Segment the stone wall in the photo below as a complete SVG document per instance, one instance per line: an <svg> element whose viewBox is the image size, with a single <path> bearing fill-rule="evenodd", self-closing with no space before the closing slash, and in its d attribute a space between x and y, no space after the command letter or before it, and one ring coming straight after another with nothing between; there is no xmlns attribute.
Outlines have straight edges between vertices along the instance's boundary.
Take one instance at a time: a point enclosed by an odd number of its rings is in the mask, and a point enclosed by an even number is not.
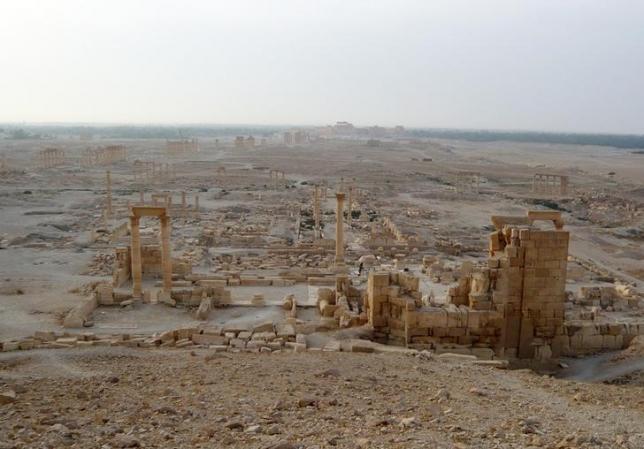
<svg viewBox="0 0 644 449"><path fill-rule="evenodd" d="M464 270L456 286L450 289L447 306L431 307L421 304L417 278L404 273L370 273L367 292L367 317L378 338L406 346L452 344L492 348L500 355L523 358L547 358L561 355L565 343L564 318L565 286L569 233L561 230L547 231L528 228L508 227L490 235L491 254L487 267Z"/></svg>
<svg viewBox="0 0 644 449"><path fill-rule="evenodd" d="M501 343L507 356L523 358L546 358L552 355L557 357L561 354L564 316L564 305L566 297L565 286L569 235L568 231L558 230L547 231L512 227L493 234L490 239L492 256L489 261L493 308L503 313L505 322ZM499 250L503 251L497 258L495 253Z"/></svg>

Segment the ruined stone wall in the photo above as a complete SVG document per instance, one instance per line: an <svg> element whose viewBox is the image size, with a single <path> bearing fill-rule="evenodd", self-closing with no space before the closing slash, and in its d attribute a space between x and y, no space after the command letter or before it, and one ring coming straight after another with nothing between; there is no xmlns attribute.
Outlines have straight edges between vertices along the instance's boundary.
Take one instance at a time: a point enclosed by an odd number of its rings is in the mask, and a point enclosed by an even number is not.
<svg viewBox="0 0 644 449"><path fill-rule="evenodd" d="M606 350L617 350L622 349L628 346L633 338L639 335L644 335L644 323L621 323L617 322L599 323L577 320L565 322L564 329L564 335L560 338L561 342L561 354L567 356L574 356L590 354Z"/></svg>
<svg viewBox="0 0 644 449"><path fill-rule="evenodd" d="M505 350L506 356L522 358L547 358L551 356L557 357L561 354L564 316L565 290L569 233L562 230L545 231L532 229L506 228L500 239L507 243L499 257L492 256L489 262L492 293L492 303L495 309L503 313L505 323L500 344ZM490 238L494 241L498 236Z"/></svg>
<svg viewBox="0 0 644 449"><path fill-rule="evenodd" d="M561 355L565 343L564 318L565 286L569 233L561 230L547 231L532 229L507 228L491 235L491 255L487 268L480 268L460 278L457 286L450 289L448 298L451 303L446 307L426 307L419 302L418 279L403 273L370 273L367 292L368 320L374 328L377 337L405 345L444 344L473 345L492 348L499 354L522 358L547 358Z"/></svg>
<svg viewBox="0 0 644 449"><path fill-rule="evenodd" d="M471 310L467 307L451 304L446 307L435 307L423 306L420 299L419 278L403 273L380 273L372 272L369 276L367 292L367 321L373 326L376 338L391 343L419 348L438 347L446 345L475 346L482 348L495 348L498 344L502 323L502 314L493 310Z"/></svg>

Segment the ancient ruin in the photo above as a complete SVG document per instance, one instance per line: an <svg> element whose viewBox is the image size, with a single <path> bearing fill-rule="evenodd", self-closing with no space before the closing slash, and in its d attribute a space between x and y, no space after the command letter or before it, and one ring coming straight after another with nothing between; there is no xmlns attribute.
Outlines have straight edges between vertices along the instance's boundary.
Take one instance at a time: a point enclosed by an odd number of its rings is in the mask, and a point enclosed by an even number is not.
<svg viewBox="0 0 644 449"><path fill-rule="evenodd" d="M123 145L110 145L105 147L101 147L96 149L86 149L81 156L80 165L83 167L88 167L112 164L118 162L122 162L127 160L127 148Z"/></svg>
<svg viewBox="0 0 644 449"><path fill-rule="evenodd" d="M553 174L548 174L538 173L533 176L533 193L545 195L559 195L563 196L568 194L568 184L569 186L568 176Z"/></svg>
<svg viewBox="0 0 644 449"><path fill-rule="evenodd" d="M454 174L454 181L457 194L458 193L479 193L480 185L480 179L481 177L480 172L468 171L459 171Z"/></svg>
<svg viewBox="0 0 644 449"><path fill-rule="evenodd" d="M170 155L175 155L189 153L195 153L200 151L199 140L195 138L190 139L168 140L166 142L166 153Z"/></svg>
<svg viewBox="0 0 644 449"><path fill-rule="evenodd" d="M226 364L249 363L235 355L252 353L289 366L289 357L306 357L309 365L348 353L339 363L384 363L389 371L392 357L406 357L443 371L457 362L470 379L472 370L524 367L565 376L567 366L585 363L587 357L616 357L626 362L610 362L629 374L617 378L627 383L639 372L630 365L644 335L644 300L638 228L644 215L635 193L624 197L611 192L614 178L572 174L531 176L531 166L515 174L499 173L488 163L478 165L445 150L443 143L383 140L379 147L348 139L349 125L340 124L341 141L318 141L311 129L306 145L278 143L289 131L275 135L253 151L246 138L199 139L199 152L163 140L121 143L111 142L93 150L60 139L59 148L42 151L23 146L5 156L3 215L5 219L0 239L3 276L0 297L11 322L0 329L0 354L11 358L41 351L145 351L145 357L178 357L182 354L226 354ZM594 158L571 161L591 172ZM321 151L330 163L311 163ZM37 170L30 162L36 157L47 170ZM430 165L420 153L437 156ZM574 193L567 189L569 178L576 184ZM277 369L267 360L264 372ZM404 359L396 360L396 368L406 366Z"/></svg>
<svg viewBox="0 0 644 449"><path fill-rule="evenodd" d="M644 449L644 106L642 57L644 2L630 1L230 1L22 1L4 1L0 10L0 414L0 449Z"/></svg>
<svg viewBox="0 0 644 449"><path fill-rule="evenodd" d="M38 167L47 169L59 166L65 164L65 153L63 150L56 148L48 148L43 150L38 153L36 158Z"/></svg>

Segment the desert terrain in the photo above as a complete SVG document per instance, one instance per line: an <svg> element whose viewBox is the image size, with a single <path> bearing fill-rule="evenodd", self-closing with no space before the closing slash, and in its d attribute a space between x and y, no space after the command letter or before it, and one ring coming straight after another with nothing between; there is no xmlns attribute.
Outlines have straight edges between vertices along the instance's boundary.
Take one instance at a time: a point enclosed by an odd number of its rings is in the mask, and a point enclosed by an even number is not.
<svg viewBox="0 0 644 449"><path fill-rule="evenodd" d="M367 447L503 448L526 447L644 447L644 392L641 341L644 329L644 155L631 150L602 146L398 138L376 140L308 136L297 144L280 136L200 138L196 147L174 145L165 139L84 139L66 135L47 140L0 140L0 342L4 342L0 359L0 448L235 447L280 448ZM372 288L378 273L394 273L389 285L409 295L418 312L483 310L473 280L468 303L454 304L455 293L473 269L495 270L487 236L497 231L490 217L524 217L529 210L558 214L565 224L567 252L556 267L565 273L558 293L565 316L554 315L567 340L560 355L546 335L536 334L535 355L524 361L494 340L503 333L435 333L399 336L375 323ZM535 173L566 177L566 190L535 191ZM136 256L132 227L134 211L140 211L140 255ZM61 149L64 155L46 163L42 158L47 147ZM138 296L134 283L137 256L143 260ZM164 248L162 219L169 223L169 256ZM549 223L530 222L533 232L550 232ZM494 281L482 293L494 298ZM402 278L417 284L407 291Z"/></svg>

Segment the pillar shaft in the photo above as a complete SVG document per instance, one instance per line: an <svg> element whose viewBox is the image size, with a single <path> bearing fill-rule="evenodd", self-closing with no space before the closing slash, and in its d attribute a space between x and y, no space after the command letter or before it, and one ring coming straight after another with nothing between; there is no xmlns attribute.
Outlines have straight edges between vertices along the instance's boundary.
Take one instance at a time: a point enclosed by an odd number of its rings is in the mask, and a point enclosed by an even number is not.
<svg viewBox="0 0 644 449"><path fill-rule="evenodd" d="M131 271L133 283L133 297L137 299L141 298L142 288L142 277L141 252L139 226L140 217L132 216L130 217L131 237Z"/></svg>
<svg viewBox="0 0 644 449"><path fill-rule="evenodd" d="M170 242L170 221L167 215L160 216L161 250L162 261L163 281L163 288L164 292L169 293L172 287L172 268Z"/></svg>
<svg viewBox="0 0 644 449"><path fill-rule="evenodd" d="M347 222L349 227L353 226L352 225L352 213L353 193L353 187L349 185L348 190L348 211Z"/></svg>
<svg viewBox="0 0 644 449"><path fill-rule="evenodd" d="M112 192L111 173L109 169L106 174L107 180L107 199L106 212L107 218L111 218L112 214Z"/></svg>
<svg viewBox="0 0 644 449"><path fill-rule="evenodd" d="M315 239L321 238L320 225L321 212L320 209L320 202L319 187L315 185L314 190L314 214L315 226L314 230L315 234Z"/></svg>
<svg viewBox="0 0 644 449"><path fill-rule="evenodd" d="M339 191L336 195L337 204L336 202L336 248L335 261L336 265L344 265L344 252L343 229L343 214L345 194Z"/></svg>

